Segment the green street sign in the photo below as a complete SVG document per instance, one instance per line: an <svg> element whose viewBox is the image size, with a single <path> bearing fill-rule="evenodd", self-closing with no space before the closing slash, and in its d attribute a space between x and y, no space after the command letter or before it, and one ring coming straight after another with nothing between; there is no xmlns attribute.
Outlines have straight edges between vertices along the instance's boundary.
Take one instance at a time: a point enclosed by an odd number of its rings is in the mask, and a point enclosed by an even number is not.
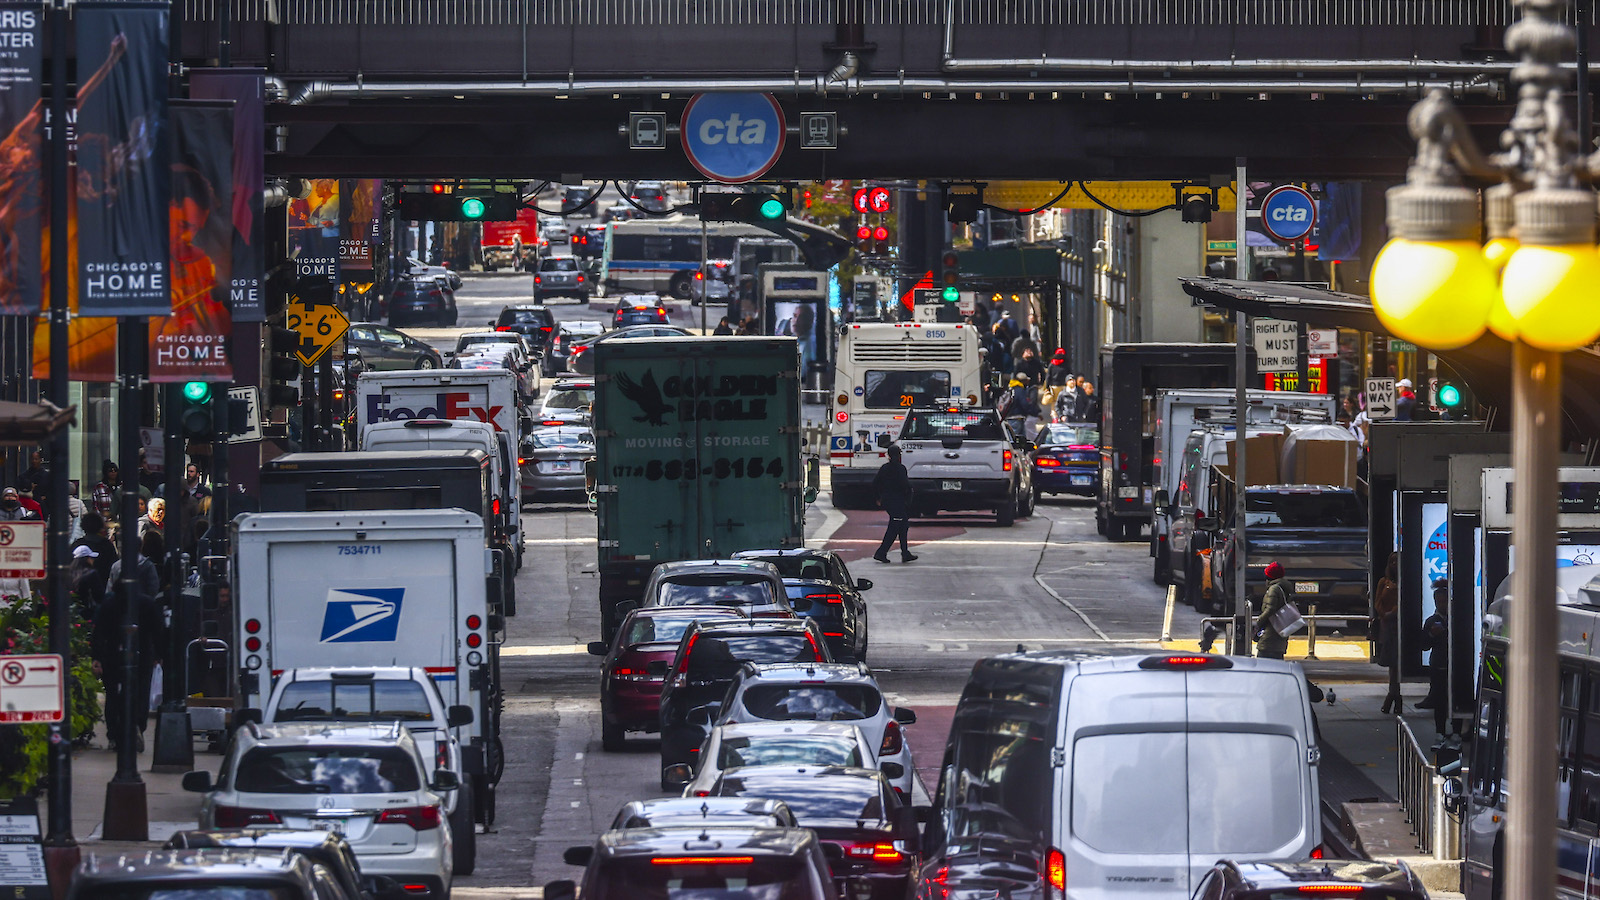
<svg viewBox="0 0 1600 900"><path fill-rule="evenodd" d="M1237 251L1237 240L1228 240L1226 241L1207 241L1207 252L1226 251Z"/></svg>

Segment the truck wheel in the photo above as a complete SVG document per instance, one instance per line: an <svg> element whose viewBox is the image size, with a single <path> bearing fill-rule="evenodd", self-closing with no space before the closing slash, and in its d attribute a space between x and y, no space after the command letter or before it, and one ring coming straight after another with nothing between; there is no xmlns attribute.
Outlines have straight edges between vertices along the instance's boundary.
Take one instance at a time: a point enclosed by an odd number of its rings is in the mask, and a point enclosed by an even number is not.
<svg viewBox="0 0 1600 900"><path fill-rule="evenodd" d="M620 725L608 721L606 713L602 709L602 749L606 752L622 752L625 748L626 739L625 730Z"/></svg>
<svg viewBox="0 0 1600 900"><path fill-rule="evenodd" d="M476 836L472 800L474 791L464 784L457 792L458 798L455 811L450 818L453 835L453 845L452 854L454 875L473 875L476 859Z"/></svg>
<svg viewBox="0 0 1600 900"><path fill-rule="evenodd" d="M1169 552L1165 550L1157 550L1154 555L1155 560L1154 564L1153 579L1155 583L1164 587L1172 584L1172 570Z"/></svg>
<svg viewBox="0 0 1600 900"><path fill-rule="evenodd" d="M690 277L686 274L680 274L672 279L669 283L669 292L672 297L678 300L686 300L690 298L691 294L691 282Z"/></svg>
<svg viewBox="0 0 1600 900"><path fill-rule="evenodd" d="M1025 495L1023 501L1024 507L1021 513L1022 518L1031 517L1035 514L1037 504L1040 494L1039 490L1035 488Z"/></svg>
<svg viewBox="0 0 1600 900"><path fill-rule="evenodd" d="M1106 522L1101 509L1097 505L1095 516L1096 530L1099 535L1103 536L1107 536L1107 529Z"/></svg>
<svg viewBox="0 0 1600 900"><path fill-rule="evenodd" d="M1016 519L1017 507L1017 501L1013 498L1003 502L996 514L996 524L1003 527L1009 527L1013 525Z"/></svg>

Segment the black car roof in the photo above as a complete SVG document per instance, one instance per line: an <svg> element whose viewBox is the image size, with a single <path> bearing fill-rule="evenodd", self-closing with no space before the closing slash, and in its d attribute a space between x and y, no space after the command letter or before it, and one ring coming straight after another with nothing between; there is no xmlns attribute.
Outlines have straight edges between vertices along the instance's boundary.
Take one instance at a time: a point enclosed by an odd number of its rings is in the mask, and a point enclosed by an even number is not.
<svg viewBox="0 0 1600 900"><path fill-rule="evenodd" d="M1324 860L1301 862L1278 862L1226 863L1236 871L1244 883L1255 889L1268 889L1309 884L1358 884L1405 888L1415 887L1417 883L1407 868L1391 863L1362 860Z"/></svg>
<svg viewBox="0 0 1600 900"><path fill-rule="evenodd" d="M697 620L690 628L703 636L710 632L733 634L792 633L805 633L808 629L811 619L764 619L757 621L713 621Z"/></svg>
<svg viewBox="0 0 1600 900"><path fill-rule="evenodd" d="M309 881L310 862L292 849L252 850L206 848L208 849L158 850L121 854L91 854L79 867L72 884L73 895L92 885L138 880L161 881L177 878L217 881L222 880L259 879L265 881Z"/></svg>
<svg viewBox="0 0 1600 900"><path fill-rule="evenodd" d="M787 808L783 801L764 798L705 797L671 797L629 802L621 811L643 819L669 816L683 821L671 823L675 826L690 826L696 823L687 820L703 817L708 824L719 823L726 826L728 817L742 815L755 817L776 815Z"/></svg>
<svg viewBox="0 0 1600 900"><path fill-rule="evenodd" d="M834 555L834 551L823 549L799 547L801 548L760 549L738 551L733 554L733 559L759 559L767 557L806 558L830 558Z"/></svg>
<svg viewBox="0 0 1600 900"><path fill-rule="evenodd" d="M746 855L795 856L806 852L808 847L817 845L813 831L799 828L747 827L714 824L612 830L601 835L597 844L598 854L607 857L641 857L690 852L697 856Z"/></svg>

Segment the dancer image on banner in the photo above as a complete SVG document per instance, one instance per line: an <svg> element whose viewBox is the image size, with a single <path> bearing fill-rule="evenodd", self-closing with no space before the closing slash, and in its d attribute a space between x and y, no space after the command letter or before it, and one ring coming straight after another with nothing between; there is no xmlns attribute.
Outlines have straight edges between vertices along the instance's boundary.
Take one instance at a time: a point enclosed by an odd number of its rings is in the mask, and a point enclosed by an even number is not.
<svg viewBox="0 0 1600 900"><path fill-rule="evenodd" d="M200 171L180 163L171 167L173 194L169 214L172 315L152 320L150 342L153 379L163 375L182 380L207 376L231 377L231 363L222 351L224 338L232 332L231 313L219 295L219 280L224 288L228 280L207 249L219 254L225 267L231 238L231 222L210 222L217 198L215 188ZM178 344L190 344L190 356L176 356Z"/></svg>

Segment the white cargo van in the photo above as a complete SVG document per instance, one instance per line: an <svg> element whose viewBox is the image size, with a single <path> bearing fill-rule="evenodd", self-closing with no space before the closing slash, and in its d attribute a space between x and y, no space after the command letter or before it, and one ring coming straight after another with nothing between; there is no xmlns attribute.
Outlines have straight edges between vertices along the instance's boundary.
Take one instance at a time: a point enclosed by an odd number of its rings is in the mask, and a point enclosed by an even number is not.
<svg viewBox="0 0 1600 900"><path fill-rule="evenodd" d="M1216 860L1252 861L1308 858L1320 844L1317 750L1305 680L1298 665L1280 661L1195 654L1069 651L1017 654L981 660L974 668L956 709L925 845L925 861L913 877L912 894L917 897L964 895L1034 896L1043 900L1185 899Z"/></svg>
<svg viewBox="0 0 1600 900"><path fill-rule="evenodd" d="M488 824L494 819L494 787L505 764L499 736L499 658L486 596L489 563L481 517L455 509L244 514L233 520L233 574L239 687L243 707L264 708L278 676L293 668L403 666L423 668L438 686L447 707L466 706L474 711L470 722L460 723L464 776L476 820Z"/></svg>
<svg viewBox="0 0 1600 900"><path fill-rule="evenodd" d="M514 555L517 568L522 564L524 538L520 522L521 492L521 468L517 463L522 434L531 426L531 418L518 389L516 372L487 369L462 370L409 370L366 373L357 381L356 430L361 436L374 423L408 420L432 419L485 424L494 429L500 450L489 455L500 461L500 487L508 509L509 549Z"/></svg>

